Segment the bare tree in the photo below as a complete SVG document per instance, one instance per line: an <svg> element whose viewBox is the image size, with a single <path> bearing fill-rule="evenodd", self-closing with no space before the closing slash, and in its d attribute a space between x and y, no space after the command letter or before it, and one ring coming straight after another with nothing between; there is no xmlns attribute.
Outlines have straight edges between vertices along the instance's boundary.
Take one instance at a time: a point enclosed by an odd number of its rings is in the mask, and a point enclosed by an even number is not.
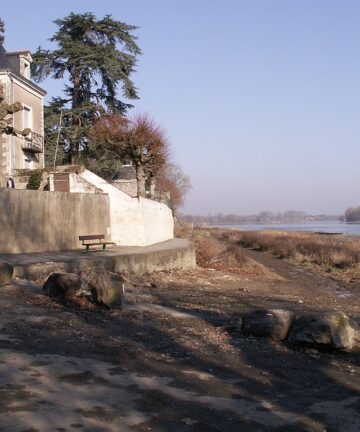
<svg viewBox="0 0 360 432"><path fill-rule="evenodd" d="M102 115L92 129L90 135L90 139L94 142L91 146L94 159L101 158L101 154L106 154L106 160L113 158L120 160L130 159L134 164L136 168L136 172L138 192L138 196L145 196L145 186L146 180L151 180L155 178L168 161L169 157L169 144L165 133L162 128L146 115L139 114L129 118L117 114Z"/></svg>
<svg viewBox="0 0 360 432"><path fill-rule="evenodd" d="M180 207L184 204L185 197L188 192L192 188L191 183L189 176L185 175L180 165L171 163L163 166L156 179L156 189L163 191L170 192L170 196L171 206L174 212Z"/></svg>

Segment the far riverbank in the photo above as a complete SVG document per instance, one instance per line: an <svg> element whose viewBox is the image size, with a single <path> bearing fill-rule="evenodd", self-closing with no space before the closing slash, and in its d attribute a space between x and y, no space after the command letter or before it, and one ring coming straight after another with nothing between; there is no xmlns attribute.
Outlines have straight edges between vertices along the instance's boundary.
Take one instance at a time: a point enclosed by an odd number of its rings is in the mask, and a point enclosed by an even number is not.
<svg viewBox="0 0 360 432"><path fill-rule="evenodd" d="M249 224L227 225L216 225L216 227L221 228L234 229L244 231L252 231L275 230L285 231L316 232L337 233L341 233L345 235L360 235L360 223L349 223L338 221L311 221L309 222L290 223L284 224L279 223L267 224Z"/></svg>

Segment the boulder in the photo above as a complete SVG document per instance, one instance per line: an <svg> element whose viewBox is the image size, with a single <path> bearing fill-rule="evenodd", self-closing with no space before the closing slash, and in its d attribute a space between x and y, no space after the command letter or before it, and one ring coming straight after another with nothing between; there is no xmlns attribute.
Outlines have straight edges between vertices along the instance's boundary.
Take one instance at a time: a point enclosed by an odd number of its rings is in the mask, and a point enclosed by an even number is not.
<svg viewBox="0 0 360 432"><path fill-rule="evenodd" d="M242 326L241 328L243 333L259 337L268 337L273 339L276 341L281 341L287 338L290 329L295 319L295 315L293 312L279 309L272 310L257 310L243 316L242 321Z"/></svg>
<svg viewBox="0 0 360 432"><path fill-rule="evenodd" d="M121 308L125 308L125 283L124 278L120 275L116 273L105 271L100 271L99 273L93 274L87 278L89 283L94 300L97 304L105 306L109 308L117 307Z"/></svg>
<svg viewBox="0 0 360 432"><path fill-rule="evenodd" d="M87 295L91 296L91 291L87 283L80 275L73 273L63 273L57 272L51 274L48 278L43 286L43 289L47 295L51 297L55 297L61 299L68 299L72 297L87 296Z"/></svg>
<svg viewBox="0 0 360 432"><path fill-rule="evenodd" d="M10 283L12 279L14 271L14 269L12 265L6 262L2 261L0 261L0 286L2 286Z"/></svg>
<svg viewBox="0 0 360 432"><path fill-rule="evenodd" d="M343 349L350 350L355 346L358 335L357 325L343 312L333 312L318 316L301 316L295 321L289 335L289 342L294 344L301 345L310 346L318 348L322 347L327 348Z"/></svg>

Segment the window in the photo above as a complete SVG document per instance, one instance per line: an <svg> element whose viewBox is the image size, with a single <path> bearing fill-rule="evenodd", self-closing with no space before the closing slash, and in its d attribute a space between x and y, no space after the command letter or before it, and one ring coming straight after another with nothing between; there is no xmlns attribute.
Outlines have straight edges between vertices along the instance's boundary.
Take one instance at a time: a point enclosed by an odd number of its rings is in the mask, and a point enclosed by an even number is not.
<svg viewBox="0 0 360 432"><path fill-rule="evenodd" d="M29 63L25 62L24 63L24 70L23 74L25 78L30 79L30 67Z"/></svg>
<svg viewBox="0 0 360 432"><path fill-rule="evenodd" d="M25 151L24 152L24 169L31 169L32 167L32 162L35 162L35 158L33 154L31 152Z"/></svg>
<svg viewBox="0 0 360 432"><path fill-rule="evenodd" d="M28 128L32 129L32 123L31 108L25 106L23 110L23 121L24 129Z"/></svg>

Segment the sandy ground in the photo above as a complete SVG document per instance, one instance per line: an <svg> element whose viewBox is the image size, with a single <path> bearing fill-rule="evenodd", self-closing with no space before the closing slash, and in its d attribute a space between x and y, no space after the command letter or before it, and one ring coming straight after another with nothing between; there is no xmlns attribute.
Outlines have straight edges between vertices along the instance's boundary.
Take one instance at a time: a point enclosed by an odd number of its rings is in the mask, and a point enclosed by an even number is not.
<svg viewBox="0 0 360 432"><path fill-rule="evenodd" d="M40 288L25 281L17 280L11 285L1 288L0 307L0 431L12 432L85 431L91 432L126 431L192 431L196 432L235 431L339 431L356 432L360 430L360 354L297 349L266 340L245 337L235 330L242 313L260 307L288 308L299 313L330 310L343 310L359 322L360 315L360 284L340 282L305 268L297 267L259 252L245 251L267 269L263 276L257 278L206 269L199 269L183 273L159 273L143 278L130 278L128 286L126 311L106 311L60 304L44 296Z"/></svg>

